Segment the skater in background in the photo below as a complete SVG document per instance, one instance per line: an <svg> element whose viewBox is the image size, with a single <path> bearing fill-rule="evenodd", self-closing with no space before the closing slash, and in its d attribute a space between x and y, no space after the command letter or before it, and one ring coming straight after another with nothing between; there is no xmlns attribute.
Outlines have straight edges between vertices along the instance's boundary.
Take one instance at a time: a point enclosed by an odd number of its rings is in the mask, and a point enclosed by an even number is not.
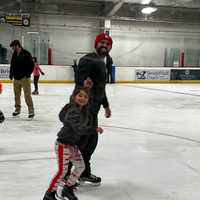
<svg viewBox="0 0 200 200"><path fill-rule="evenodd" d="M77 63L77 59L73 59L73 64L72 67L75 74L76 71L78 66Z"/></svg>
<svg viewBox="0 0 200 200"><path fill-rule="evenodd" d="M73 63L72 67L74 72L74 80L76 80L76 73L78 65L77 64L77 59L73 59Z"/></svg>
<svg viewBox="0 0 200 200"><path fill-rule="evenodd" d="M32 75L33 73L34 78L33 82L34 80L34 88L35 88L33 92L32 93L33 95L37 95L39 94L38 89L38 83L40 76L40 74L45 75L45 74L41 69L38 63L37 62L37 58L35 57L31 58L33 59L34 65L34 69Z"/></svg>
<svg viewBox="0 0 200 200"><path fill-rule="evenodd" d="M77 145L79 142L81 135L86 135L102 133L103 129L94 125L92 116L89 109L88 110L89 94L88 89L84 88L76 88L73 93L71 97L70 103L65 105L60 112L59 117L63 124L63 126L59 132L57 138L55 146L57 158L58 166L58 170L56 174L52 180L46 193L43 199L44 200L66 199L73 200L78 200L73 191L76 182L83 171L85 167L84 161L82 157L81 153ZM68 169L69 162L72 162L74 168L71 172L67 180L65 182L64 178Z"/></svg>
<svg viewBox="0 0 200 200"><path fill-rule="evenodd" d="M101 33L96 36L94 47L95 47L95 52L87 54L80 59L76 72L75 78L75 88L83 86L89 88L91 92L91 102L89 105L94 121L93 120L94 126L98 126L98 113L102 104L106 112L105 113L106 118L111 116L111 110L107 98L105 88L107 78L105 58L111 50L112 46L112 38L108 35L104 33ZM85 169L81 175L82 176L78 179L82 182L88 182L92 184L97 185L101 183L101 178L91 173L91 169L90 162L91 157L96 148L98 141L98 134L91 134L89 135L83 135L80 139L78 145L84 160L85 164ZM70 170L70 167L69 169L68 174Z"/></svg>
<svg viewBox="0 0 200 200"><path fill-rule="evenodd" d="M109 52L106 57L106 61L107 75L107 83L114 83L114 80L112 72L113 60L111 56L110 57Z"/></svg>
<svg viewBox="0 0 200 200"><path fill-rule="evenodd" d="M0 123L2 123L5 119L3 112L0 110ZM0 94L1 94L3 90L3 86L1 82L0 84Z"/></svg>
<svg viewBox="0 0 200 200"><path fill-rule="evenodd" d="M31 54L20 45L22 44L18 41L20 40L15 40L11 42L10 47L11 47L13 51L12 60L11 58L10 72L9 77L12 81L14 77L14 79L13 83L15 100L15 110L12 114L13 116L17 116L20 114L21 110L21 92L22 88L24 92L25 101L28 107L28 118L33 118L34 116L34 108L31 93L31 83L30 79L34 66L34 65Z"/></svg>

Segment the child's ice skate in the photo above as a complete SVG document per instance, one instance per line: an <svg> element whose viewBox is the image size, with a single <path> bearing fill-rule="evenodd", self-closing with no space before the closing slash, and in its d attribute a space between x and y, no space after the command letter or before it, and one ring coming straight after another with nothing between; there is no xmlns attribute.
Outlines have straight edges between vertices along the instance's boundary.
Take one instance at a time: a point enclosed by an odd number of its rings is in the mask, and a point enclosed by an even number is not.
<svg viewBox="0 0 200 200"><path fill-rule="evenodd" d="M47 191L44 196L43 200L56 200L55 196L56 192L55 191L51 192Z"/></svg>
<svg viewBox="0 0 200 200"><path fill-rule="evenodd" d="M73 187L68 187L70 186L65 185L62 190L61 194L56 193L55 197L56 197L57 200L78 200L78 199L75 195L73 191Z"/></svg>
<svg viewBox="0 0 200 200"><path fill-rule="evenodd" d="M31 93L34 95L38 95L40 93L36 90Z"/></svg>

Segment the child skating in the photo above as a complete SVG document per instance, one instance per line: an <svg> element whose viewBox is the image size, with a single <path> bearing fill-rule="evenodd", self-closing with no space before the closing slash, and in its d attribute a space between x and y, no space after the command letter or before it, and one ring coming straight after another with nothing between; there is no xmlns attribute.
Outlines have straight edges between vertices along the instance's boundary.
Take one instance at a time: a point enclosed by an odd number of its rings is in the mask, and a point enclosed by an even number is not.
<svg viewBox="0 0 200 200"><path fill-rule="evenodd" d="M40 76L40 74L44 75L45 74L41 69L38 63L37 62L37 58L35 57L31 58L33 59L34 65L34 69L32 73L33 73L34 78L33 82L34 80L34 88L35 88L33 92L32 93L33 95L37 95L39 94L38 87L38 83Z"/></svg>
<svg viewBox="0 0 200 200"><path fill-rule="evenodd" d="M92 115L90 113L88 107L89 97L89 93L87 89L83 88L76 88L72 94L70 103L62 109L59 115L60 118L63 123L63 126L57 135L57 138L55 146L57 158L58 167L58 171L54 177L51 181L43 200L78 200L74 193L73 188L85 167L84 161L82 157L81 153L77 146L81 135L87 135L95 133L95 134L102 133L103 129L99 127L94 126ZM68 169L69 162L73 163L73 169L67 180L64 181L64 178Z"/></svg>

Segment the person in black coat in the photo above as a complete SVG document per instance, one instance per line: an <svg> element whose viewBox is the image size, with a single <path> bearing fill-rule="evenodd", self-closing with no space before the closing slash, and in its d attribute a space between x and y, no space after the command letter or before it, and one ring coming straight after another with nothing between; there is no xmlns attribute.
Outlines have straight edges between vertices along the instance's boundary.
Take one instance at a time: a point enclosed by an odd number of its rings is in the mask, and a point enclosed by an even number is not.
<svg viewBox="0 0 200 200"><path fill-rule="evenodd" d="M76 80L76 73L78 65L77 64L77 59L73 59L73 65L72 66L74 74L74 80Z"/></svg>
<svg viewBox="0 0 200 200"><path fill-rule="evenodd" d="M21 92L22 88L24 92L25 101L28 107L28 118L33 118L34 116L34 108L31 93L31 83L30 78L34 68L34 65L31 54L21 46L20 42L17 40L15 40L11 42L10 46L13 50L14 51L12 56L10 68L10 72L9 76L10 80L14 79L13 83L15 100L15 110L12 114L13 116L17 116L20 114L21 110Z"/></svg>
<svg viewBox="0 0 200 200"><path fill-rule="evenodd" d="M112 72L113 61L112 57L108 54L106 57L106 61L107 75L107 83L114 83L114 78Z"/></svg>

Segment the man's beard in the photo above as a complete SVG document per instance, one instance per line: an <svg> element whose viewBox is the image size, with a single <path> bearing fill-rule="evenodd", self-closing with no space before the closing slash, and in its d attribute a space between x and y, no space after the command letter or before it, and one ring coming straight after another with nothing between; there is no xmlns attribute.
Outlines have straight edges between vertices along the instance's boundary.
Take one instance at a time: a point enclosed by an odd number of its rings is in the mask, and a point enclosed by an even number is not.
<svg viewBox="0 0 200 200"><path fill-rule="evenodd" d="M109 52L107 48L103 47L99 47L101 48L97 48L96 50L98 54L98 55L103 57L107 56Z"/></svg>

